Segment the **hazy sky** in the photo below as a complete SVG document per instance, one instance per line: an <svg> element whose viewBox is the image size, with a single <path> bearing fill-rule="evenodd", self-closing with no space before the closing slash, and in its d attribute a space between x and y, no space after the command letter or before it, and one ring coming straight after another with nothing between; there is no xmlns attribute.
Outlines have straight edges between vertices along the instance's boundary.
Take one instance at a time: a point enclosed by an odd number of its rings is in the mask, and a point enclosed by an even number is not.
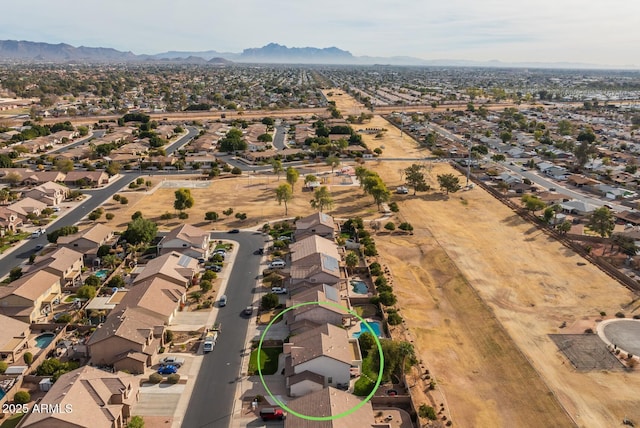
<svg viewBox="0 0 640 428"><path fill-rule="evenodd" d="M221 2L214 0L30 0L3 2L0 18L0 38L58 43L65 42L75 46L100 46L151 54L170 50L236 52L274 42L293 47L338 47L358 56L412 56L427 59L452 59L591 63L605 65L640 65L640 1L636 0L391 0L271 0L238 0Z"/></svg>

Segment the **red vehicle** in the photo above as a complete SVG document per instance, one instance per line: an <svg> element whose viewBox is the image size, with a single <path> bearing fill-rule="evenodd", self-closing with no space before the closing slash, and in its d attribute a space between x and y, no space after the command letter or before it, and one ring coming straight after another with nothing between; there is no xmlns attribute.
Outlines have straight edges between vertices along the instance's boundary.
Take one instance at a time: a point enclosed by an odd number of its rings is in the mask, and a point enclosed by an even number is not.
<svg viewBox="0 0 640 428"><path fill-rule="evenodd" d="M284 413L282 409L272 408L264 408L260 410L260 417L261 417L263 421L272 420L283 420L284 418Z"/></svg>

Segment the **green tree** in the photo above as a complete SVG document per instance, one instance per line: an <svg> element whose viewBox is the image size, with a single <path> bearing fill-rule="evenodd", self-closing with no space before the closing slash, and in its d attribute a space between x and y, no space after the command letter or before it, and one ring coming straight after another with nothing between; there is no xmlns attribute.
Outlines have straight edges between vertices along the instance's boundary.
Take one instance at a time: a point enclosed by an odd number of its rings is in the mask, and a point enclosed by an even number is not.
<svg viewBox="0 0 640 428"><path fill-rule="evenodd" d="M368 331L364 331L358 338L360 349L362 353L363 358L366 358L369 353L376 345L375 339L373 335Z"/></svg>
<svg viewBox="0 0 640 428"><path fill-rule="evenodd" d="M229 152L239 151L246 150L248 146L246 142L243 138L242 130L235 128L231 128L226 134L219 142L220 151Z"/></svg>
<svg viewBox="0 0 640 428"><path fill-rule="evenodd" d="M122 233L122 237L130 244L150 243L155 237L157 233L157 224L147 219L139 218L129 223L126 230Z"/></svg>
<svg viewBox="0 0 640 428"><path fill-rule="evenodd" d="M182 188L175 191L174 209L181 211L193 207L195 201L191 194L190 189Z"/></svg>
<svg viewBox="0 0 640 428"><path fill-rule="evenodd" d="M299 174L298 170L292 167L288 167L286 171L286 180L289 184L291 187L292 193L299 178Z"/></svg>
<svg viewBox="0 0 640 428"><path fill-rule="evenodd" d="M210 211L205 213L205 220L214 222L218 220L219 216L220 215L216 212L214 211Z"/></svg>
<svg viewBox="0 0 640 428"><path fill-rule="evenodd" d="M0 168L12 168L13 166L13 162L10 156L6 154L0 154Z"/></svg>
<svg viewBox="0 0 640 428"><path fill-rule="evenodd" d="M391 196L390 192L384 184L380 184L373 187L370 191L370 193L378 207L380 210L381 204L389 201Z"/></svg>
<svg viewBox="0 0 640 428"><path fill-rule="evenodd" d="M277 175L278 180L279 182L280 175L284 170L282 165L282 161L278 159L274 159L271 163L273 169L273 173Z"/></svg>
<svg viewBox="0 0 640 428"><path fill-rule="evenodd" d="M269 310L273 309L279 305L279 299L277 294L273 293L267 293L262 297L261 301L261 305L264 310Z"/></svg>
<svg viewBox="0 0 640 428"><path fill-rule="evenodd" d="M450 173L446 174L442 174L437 176L438 184L439 182L440 190L446 191L446 194L453 193L457 192L461 187L459 183L459 178L453 174Z"/></svg>
<svg viewBox="0 0 640 428"><path fill-rule="evenodd" d="M91 274L84 280L84 285L95 287L99 287L101 282L99 277L95 276L97 275Z"/></svg>
<svg viewBox="0 0 640 428"><path fill-rule="evenodd" d="M309 174L305 176L304 184L305 186L309 186L310 183L317 182L318 180L316 176L312 174Z"/></svg>
<svg viewBox="0 0 640 428"><path fill-rule="evenodd" d="M564 234L568 233L571 229L572 225L570 221L567 220L560 224L557 228L562 234Z"/></svg>
<svg viewBox="0 0 640 428"><path fill-rule="evenodd" d="M34 357L33 354L31 352L25 352L23 356L23 359L26 365L30 367L33 362Z"/></svg>
<svg viewBox="0 0 640 428"><path fill-rule="evenodd" d="M66 173L73 171L74 167L74 165L73 160L69 159L59 159L55 164L56 170Z"/></svg>
<svg viewBox="0 0 640 428"><path fill-rule="evenodd" d="M285 216L289 215L288 214L288 202L292 199L293 195L292 187L289 183L285 183L280 185L275 189L276 199L280 205L283 201L285 205Z"/></svg>
<svg viewBox="0 0 640 428"><path fill-rule="evenodd" d="M603 238L610 237L614 229L615 225L615 219L612 214L608 207L600 207L593 211L589 219L588 226L589 228L598 234Z"/></svg>
<svg viewBox="0 0 640 428"><path fill-rule="evenodd" d="M504 131L500 133L500 138L504 144L508 142L511 141L512 137L512 136L511 132L507 131Z"/></svg>
<svg viewBox="0 0 640 428"><path fill-rule="evenodd" d="M127 424L127 428L144 428L145 426L144 420L142 417L138 416L133 416L129 421Z"/></svg>
<svg viewBox="0 0 640 428"><path fill-rule="evenodd" d="M326 186L322 186L314 191L314 198L310 202L312 208L320 211L321 213L325 208L329 209L333 206L333 199L327 187Z"/></svg>
<svg viewBox="0 0 640 428"><path fill-rule="evenodd" d="M6 371L8 367L8 364L4 361L0 361L0 374L4 374Z"/></svg>
<svg viewBox="0 0 640 428"><path fill-rule="evenodd" d="M522 196L521 200L528 211L534 212L545 208L546 203L536 196L530 194L526 194Z"/></svg>
<svg viewBox="0 0 640 428"><path fill-rule="evenodd" d="M414 195L419 191L424 191L429 190L430 186L426 183L426 179L424 173L422 172L424 168L422 165L417 164L413 164L404 170L405 179L406 183L414 189Z"/></svg>
<svg viewBox="0 0 640 428"><path fill-rule="evenodd" d="M505 155L501 154L495 154L490 158L495 162L502 162L506 160L506 159Z"/></svg>
<svg viewBox="0 0 640 428"><path fill-rule="evenodd" d="M204 280L200 281L200 289L201 289L203 293L205 293L209 291L213 288L212 282L207 280Z"/></svg>
<svg viewBox="0 0 640 428"><path fill-rule="evenodd" d="M325 161L326 164L331 167L331 173L333 176L334 170L334 169L338 167L341 163L340 158L334 155L330 155L332 156L327 157Z"/></svg>
<svg viewBox="0 0 640 428"><path fill-rule="evenodd" d="M386 230L390 231L394 231L396 227L394 222L387 222L384 227Z"/></svg>
<svg viewBox="0 0 640 428"><path fill-rule="evenodd" d="M121 275L115 275L107 282L106 286L109 288L122 288L126 285L125 281Z"/></svg>
<svg viewBox="0 0 640 428"><path fill-rule="evenodd" d="M345 263L348 269L352 272L353 268L357 266L359 262L359 256L356 252L352 251L351 251L345 255Z"/></svg>
<svg viewBox="0 0 640 428"><path fill-rule="evenodd" d="M96 290L95 286L89 285L83 285L78 289L76 293L77 297L82 298L89 299L87 300L94 298L96 294Z"/></svg>
<svg viewBox="0 0 640 428"><path fill-rule="evenodd" d="M257 139L259 142L268 143L273 141L273 137L268 133L263 133L265 134L260 134L257 138Z"/></svg>
<svg viewBox="0 0 640 428"><path fill-rule="evenodd" d="M557 124L557 129L559 134L564 136L572 134L574 129L572 122L568 120L562 119L564 120L560 120Z"/></svg>

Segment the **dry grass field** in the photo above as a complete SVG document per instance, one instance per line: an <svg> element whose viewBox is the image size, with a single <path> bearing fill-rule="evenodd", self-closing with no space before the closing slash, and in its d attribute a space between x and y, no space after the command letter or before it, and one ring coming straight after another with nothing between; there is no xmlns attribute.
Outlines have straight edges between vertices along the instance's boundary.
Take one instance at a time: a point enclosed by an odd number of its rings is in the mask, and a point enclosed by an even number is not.
<svg viewBox="0 0 640 428"><path fill-rule="evenodd" d="M640 376L637 372L611 371L576 372L549 338L548 334L581 332L588 327L593 328L601 310L612 316L635 297L631 293L577 255L546 236L479 188L444 197L437 189L416 195L392 195L401 208L394 221L409 221L415 228L413 236L380 233L376 238L381 260L393 272L393 282L403 317L414 338L417 353L436 378L439 390L443 392L455 426L471 427L500 426L576 426L592 427L619 426L624 416L640 422L640 401L634 393L640 388ZM190 223L209 229L248 228L285 216L285 208L275 201L274 189L279 183L274 176L242 177L215 180L208 187L191 189L197 204L188 210ZM117 215L109 224L116 229L123 229L133 213L139 210L147 217L156 219L164 212L173 212L174 188L166 188L156 183L151 192L121 192L130 199L127 206L107 204L104 209ZM380 217L372 200L356 186L345 186L335 177L330 179L329 186L335 202L329 213L337 217L360 215L368 221ZM424 158L429 152L418 148L415 142L383 119L377 116L363 127L388 128L383 138L363 137L370 148L384 146L382 157ZM391 188L401 184L399 169L408 167L411 162L375 161L366 162L367 167L377 171ZM311 214L310 193L302 192L302 176L288 208L288 217ZM335 89L333 98L343 114L356 114L361 109L352 98ZM446 162L427 165L430 181L435 188L437 174L455 172ZM228 207L247 214L247 220L225 219L221 212ZM217 211L223 219L214 223L204 222L206 211ZM177 219L159 223L163 230L180 223ZM567 329L559 329L563 322L567 323Z"/></svg>

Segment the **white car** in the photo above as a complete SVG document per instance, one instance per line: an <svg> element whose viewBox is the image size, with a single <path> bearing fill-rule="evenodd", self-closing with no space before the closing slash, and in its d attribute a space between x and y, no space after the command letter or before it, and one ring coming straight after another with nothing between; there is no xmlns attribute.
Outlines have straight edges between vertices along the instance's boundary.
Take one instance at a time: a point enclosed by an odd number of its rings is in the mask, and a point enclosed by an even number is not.
<svg viewBox="0 0 640 428"><path fill-rule="evenodd" d="M281 269L285 267L286 265L285 261L283 260L274 260L269 264L269 268L274 269Z"/></svg>
<svg viewBox="0 0 640 428"><path fill-rule="evenodd" d="M271 290L272 293L279 294L287 294L287 289L283 287L272 287Z"/></svg>
<svg viewBox="0 0 640 428"><path fill-rule="evenodd" d="M160 360L160 364L165 365L173 365L179 368L184 364L185 360L186 359L174 356L169 356L165 357Z"/></svg>

